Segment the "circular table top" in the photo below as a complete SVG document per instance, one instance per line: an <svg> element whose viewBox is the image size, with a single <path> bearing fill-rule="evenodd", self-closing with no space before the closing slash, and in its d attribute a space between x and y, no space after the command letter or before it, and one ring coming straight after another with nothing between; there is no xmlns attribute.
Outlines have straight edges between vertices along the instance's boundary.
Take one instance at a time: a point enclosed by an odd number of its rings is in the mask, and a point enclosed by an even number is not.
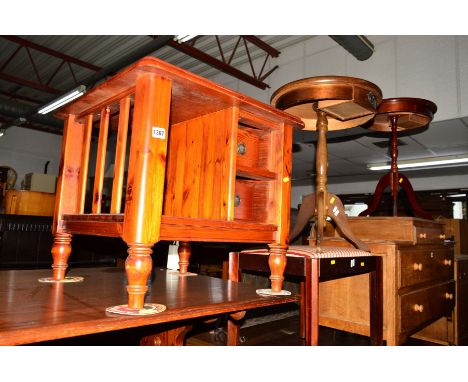
<svg viewBox="0 0 468 382"><path fill-rule="evenodd" d="M437 110L437 105L428 100L417 98L401 97L399 98L394 98L384 99L378 108L373 124L369 129L373 131L390 132L391 128L389 117L394 116L398 116L397 127L397 131L401 131L424 127L432 120Z"/></svg>
<svg viewBox="0 0 468 382"><path fill-rule="evenodd" d="M337 130L355 127L363 124L374 117L376 110L382 99L382 92L378 86L368 81L358 78L342 76L318 76L297 80L284 85L274 92L271 98L271 105L301 118L305 124L305 130L316 130L317 115L313 108L313 104L317 104L318 109L324 111L327 115L329 130Z"/></svg>

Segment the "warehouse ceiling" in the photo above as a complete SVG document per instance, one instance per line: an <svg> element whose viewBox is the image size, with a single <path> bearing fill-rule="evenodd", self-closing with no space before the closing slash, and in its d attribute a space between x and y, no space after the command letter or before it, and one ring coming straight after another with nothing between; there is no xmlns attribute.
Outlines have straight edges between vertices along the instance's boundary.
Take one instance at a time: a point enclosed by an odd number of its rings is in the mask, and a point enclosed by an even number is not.
<svg viewBox="0 0 468 382"><path fill-rule="evenodd" d="M114 73L145 55L152 55L197 74L208 78L222 71L260 88L267 86L264 81L276 67L274 53L314 37L297 35L291 36L198 36L187 43L185 49L181 49L171 36L32 36L1 36L0 44L0 127L19 126L60 134L62 130L62 122L49 115L41 116L36 113L38 107L47 103L64 93L83 83L90 87L106 79ZM369 171L366 166L368 162L389 162L388 137L369 134L366 130L358 128L346 133L354 136L331 137L329 141L329 184L370 180L375 182L383 173ZM399 159L407 159L427 157L468 154L468 117L432 123L430 127L415 134L400 137ZM309 132L295 135L293 159L293 185L310 185L314 170L314 134ZM444 169L412 170L408 177L466 174L468 166ZM238 73L240 68L255 60L263 64L272 59L271 64L252 68L250 72ZM330 36L336 41L338 36Z"/></svg>
<svg viewBox="0 0 468 382"><path fill-rule="evenodd" d="M5 127L12 124L52 132L61 133L61 122L50 116L40 118L35 112L40 105L44 105L81 84L85 84L88 88L95 85L143 56L152 55L207 78L222 71L261 88L268 86L263 81L273 70L266 70L267 64L260 68L253 68L253 73L242 73L237 68L247 62L251 62L259 58L265 64L269 58L276 57L283 48L312 37L313 36L197 36L187 42L180 43L175 41L172 36L0 36L0 121Z"/></svg>

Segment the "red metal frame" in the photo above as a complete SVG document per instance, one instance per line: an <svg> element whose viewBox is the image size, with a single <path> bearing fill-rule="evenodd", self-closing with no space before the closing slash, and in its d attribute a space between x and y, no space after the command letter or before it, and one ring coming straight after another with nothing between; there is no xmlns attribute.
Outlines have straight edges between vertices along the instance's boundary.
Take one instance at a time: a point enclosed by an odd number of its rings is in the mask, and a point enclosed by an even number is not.
<svg viewBox="0 0 468 382"><path fill-rule="evenodd" d="M52 80L63 66L67 64L72 76L77 84L77 80L71 64L77 65L91 70L96 72L102 69L97 66L65 54L16 36L0 36L3 39L19 45L17 48L0 67L0 79L18 84L18 85L32 88L41 91L53 94L57 94L62 92L62 90L49 86ZM3 72L8 65L22 48L26 49L28 56L37 79L37 81L16 76ZM61 60L58 66L50 77L45 81L41 78L37 67L34 60L33 50L52 56ZM19 99L23 99L31 102L42 103L31 99L26 99L22 96L10 93L11 96ZM5 96L7 92L2 91Z"/></svg>
<svg viewBox="0 0 468 382"><path fill-rule="evenodd" d="M269 85L263 82L279 66L275 66L264 75L263 72L267 62L270 57L277 57L281 53L257 37L248 35L239 37L227 61L227 53L223 48L218 35L214 35L221 56L221 60L206 53L196 48L195 46L198 36L190 41L181 43L174 41L170 41L168 45L221 71L250 84L265 90ZM251 75L231 66L232 59L233 59L241 41L243 41L252 73ZM266 53L265 59L261 68L258 74L256 74L250 52L248 43L255 45Z"/></svg>

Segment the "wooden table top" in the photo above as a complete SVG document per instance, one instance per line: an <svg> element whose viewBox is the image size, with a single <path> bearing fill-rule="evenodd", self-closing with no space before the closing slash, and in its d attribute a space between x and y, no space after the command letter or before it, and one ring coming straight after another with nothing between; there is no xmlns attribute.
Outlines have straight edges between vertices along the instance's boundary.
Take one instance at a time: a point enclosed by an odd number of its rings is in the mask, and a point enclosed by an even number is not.
<svg viewBox="0 0 468 382"><path fill-rule="evenodd" d="M358 78L343 76L319 76L297 80L284 85L274 92L271 98L271 104L279 109L301 118L305 125L304 130L316 130L317 115L312 106L317 103L318 109L327 112L328 122L328 130L338 130L352 128L363 124L373 118L377 107L382 100L382 91L378 86L369 81Z"/></svg>
<svg viewBox="0 0 468 382"><path fill-rule="evenodd" d="M257 295L254 286L200 275L184 277L180 277L175 273L158 269L153 271L148 293L145 302L167 305L166 311L154 315L138 316L129 316L106 313L106 307L127 303L127 299L125 270L121 268L79 268L70 270L67 276L83 276L85 281L76 283L39 283L38 278L51 276L49 269L35 270L18 270L0 271L0 345L17 345L90 334L209 316L298 301L297 295L266 297Z"/></svg>
<svg viewBox="0 0 468 382"><path fill-rule="evenodd" d="M368 130L386 132L391 132L391 124L389 120L389 116L398 116L397 127L397 131L402 131L420 128L428 125L432 120L437 110L437 105L428 100L417 98L401 97L399 98L391 98L382 100L382 102L379 106L374 120L372 126L370 126Z"/></svg>

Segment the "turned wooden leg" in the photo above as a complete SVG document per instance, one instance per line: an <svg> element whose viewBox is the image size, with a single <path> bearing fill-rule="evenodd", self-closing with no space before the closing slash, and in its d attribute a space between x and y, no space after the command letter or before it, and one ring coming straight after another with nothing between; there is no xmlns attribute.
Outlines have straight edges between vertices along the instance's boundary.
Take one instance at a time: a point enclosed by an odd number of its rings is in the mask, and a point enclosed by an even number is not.
<svg viewBox="0 0 468 382"><path fill-rule="evenodd" d="M54 241L51 251L53 259L53 276L54 280L62 280L65 278L65 274L68 267L68 259L70 255L72 250L71 245L72 235L68 233L61 232L55 234Z"/></svg>
<svg viewBox="0 0 468 382"><path fill-rule="evenodd" d="M327 178L328 156L327 140L326 136L328 129L328 122L326 113L318 109L316 104L314 104L314 109L317 114L317 122L316 126L318 135L316 150L316 192L315 190L316 200L317 218L316 245L319 246L322 239L323 239L324 229L326 223L327 207Z"/></svg>
<svg viewBox="0 0 468 382"><path fill-rule="evenodd" d="M189 259L191 255L191 244L190 242L186 242L180 241L182 242L179 242L178 254L179 258L179 273L184 274L186 274L188 270L189 263Z"/></svg>
<svg viewBox="0 0 468 382"><path fill-rule="evenodd" d="M283 276L286 265L286 254L288 246L287 245L273 244L269 245L270 252L268 261L271 275L270 277L271 283L271 288L273 292L279 292L282 290Z"/></svg>
<svg viewBox="0 0 468 382"><path fill-rule="evenodd" d="M127 291L129 296L128 303L128 307L134 309L142 309L144 304L144 298L148 288L147 285L147 281L152 269L152 260L151 256L153 244L148 244L130 243L128 251L128 256L125 262L125 266L128 282Z"/></svg>
<svg viewBox="0 0 468 382"><path fill-rule="evenodd" d="M398 210L397 201L398 203L398 191L399 185L398 178L398 167L397 162L398 152L397 129L398 115L393 115L389 117L391 126L391 133L391 167L390 171L391 175L391 186L392 206L392 210L393 216L397 216Z"/></svg>

